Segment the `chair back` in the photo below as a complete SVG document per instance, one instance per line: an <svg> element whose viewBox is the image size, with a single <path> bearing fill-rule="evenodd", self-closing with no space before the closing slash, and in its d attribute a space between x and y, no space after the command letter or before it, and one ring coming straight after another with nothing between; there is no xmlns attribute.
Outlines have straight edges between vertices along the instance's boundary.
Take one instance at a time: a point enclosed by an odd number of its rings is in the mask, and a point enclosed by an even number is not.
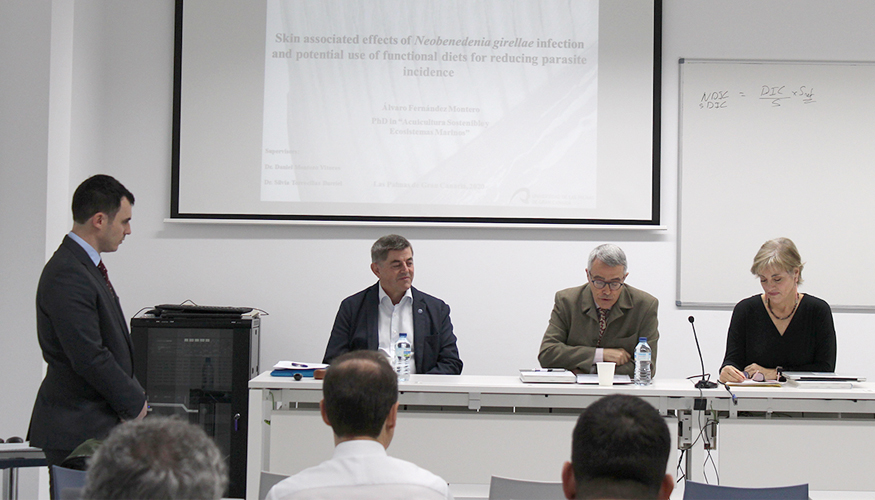
<svg viewBox="0 0 875 500"><path fill-rule="evenodd" d="M490 485L489 496L489 500L561 500L565 498L561 482L532 481L508 478L496 476L492 476Z"/></svg>
<svg viewBox="0 0 875 500"><path fill-rule="evenodd" d="M683 500L809 500L809 488L808 484L778 487L752 488L722 486L686 481L684 485Z"/></svg>
<svg viewBox="0 0 875 500"><path fill-rule="evenodd" d="M53 495L55 499L72 500L77 500L81 497L81 493L86 481L86 472L52 465L52 485Z"/></svg>
<svg viewBox="0 0 875 500"><path fill-rule="evenodd" d="M289 476L288 475L272 473L271 472L261 471L258 496L259 500L265 500L266 497L270 489L276 484Z"/></svg>
<svg viewBox="0 0 875 500"><path fill-rule="evenodd" d="M339 499L348 500L446 500L447 496L440 492L424 486L407 484L370 484L366 485L334 486L307 489L299 491L285 498L287 500L335 500Z"/></svg>

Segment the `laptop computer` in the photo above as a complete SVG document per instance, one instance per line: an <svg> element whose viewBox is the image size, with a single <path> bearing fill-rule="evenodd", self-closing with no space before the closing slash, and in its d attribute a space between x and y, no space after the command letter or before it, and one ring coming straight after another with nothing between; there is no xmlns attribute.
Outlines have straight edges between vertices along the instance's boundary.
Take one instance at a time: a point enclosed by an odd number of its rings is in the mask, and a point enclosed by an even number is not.
<svg viewBox="0 0 875 500"><path fill-rule="evenodd" d="M865 382L867 378L852 375L829 372L806 372L802 371L798 372L790 371L786 371L782 373L787 379L799 382L805 382L809 381L814 382Z"/></svg>

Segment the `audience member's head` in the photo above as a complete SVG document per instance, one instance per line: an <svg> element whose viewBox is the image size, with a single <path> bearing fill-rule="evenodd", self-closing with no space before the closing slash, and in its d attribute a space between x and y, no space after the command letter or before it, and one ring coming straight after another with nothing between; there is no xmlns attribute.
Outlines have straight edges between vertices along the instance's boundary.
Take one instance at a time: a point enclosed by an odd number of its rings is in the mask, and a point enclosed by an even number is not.
<svg viewBox="0 0 875 500"><path fill-rule="evenodd" d="M606 498L615 499L668 499L673 487L672 477L666 471L671 445L670 432L664 420L653 406L638 397L625 395L611 395L598 400L581 414L573 431L571 462L565 462L562 473L563 487L567 498L588 499Z"/></svg>
<svg viewBox="0 0 875 500"><path fill-rule="evenodd" d="M323 419L333 428L335 436L341 440L365 437L377 439L386 431L390 442L397 415L398 385L397 376L383 353L377 351L359 350L347 353L334 359L328 369L323 382L323 394L322 409Z"/></svg>
<svg viewBox="0 0 875 500"><path fill-rule="evenodd" d="M228 480L226 463L214 441L199 427L175 418L150 417L140 421L130 421L116 427L96 452L90 462L83 498L87 500L139 500L152 499L175 500L219 500L225 492Z"/></svg>

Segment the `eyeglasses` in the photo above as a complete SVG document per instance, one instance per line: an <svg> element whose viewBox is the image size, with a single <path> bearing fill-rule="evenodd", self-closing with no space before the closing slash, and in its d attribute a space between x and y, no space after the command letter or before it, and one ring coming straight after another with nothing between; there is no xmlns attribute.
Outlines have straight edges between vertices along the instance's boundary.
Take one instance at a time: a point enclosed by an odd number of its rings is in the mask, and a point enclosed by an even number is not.
<svg viewBox="0 0 875 500"><path fill-rule="evenodd" d="M613 291L619 290L624 284L623 282L616 282L614 281L608 282L601 280L591 280L591 282L596 289L602 289L607 286Z"/></svg>
<svg viewBox="0 0 875 500"><path fill-rule="evenodd" d="M756 382L764 382L765 378L764 374L758 371L757 371L752 374L747 373L749 372L744 372L745 376L749 379Z"/></svg>

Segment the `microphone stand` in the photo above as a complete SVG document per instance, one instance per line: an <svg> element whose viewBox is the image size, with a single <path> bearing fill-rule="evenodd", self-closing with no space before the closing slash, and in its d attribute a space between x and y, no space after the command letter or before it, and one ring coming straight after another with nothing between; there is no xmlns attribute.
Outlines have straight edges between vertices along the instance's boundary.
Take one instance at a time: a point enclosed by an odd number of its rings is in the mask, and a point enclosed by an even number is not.
<svg viewBox="0 0 875 500"><path fill-rule="evenodd" d="M701 375L702 379L695 384L695 387L701 389L709 389L717 387L717 383L709 381L704 377L706 377L703 358L699 344L694 323L694 316L689 316L688 320L691 324L692 330L693 332L702 369L702 373Z"/></svg>

